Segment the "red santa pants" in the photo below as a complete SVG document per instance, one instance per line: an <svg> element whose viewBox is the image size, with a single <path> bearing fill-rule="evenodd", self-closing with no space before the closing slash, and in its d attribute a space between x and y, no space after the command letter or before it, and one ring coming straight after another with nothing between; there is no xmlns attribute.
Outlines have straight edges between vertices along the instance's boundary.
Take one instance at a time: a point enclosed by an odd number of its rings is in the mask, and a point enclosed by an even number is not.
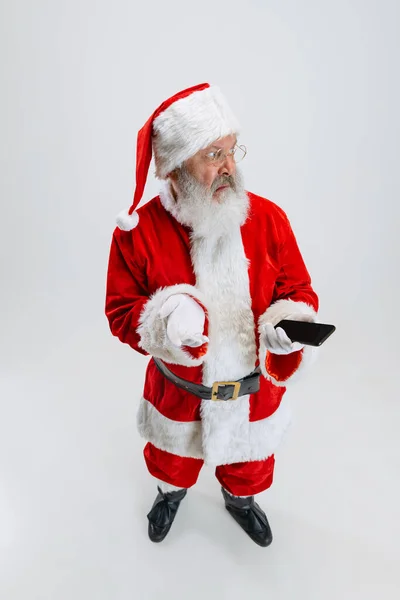
<svg viewBox="0 0 400 600"><path fill-rule="evenodd" d="M222 487L234 496L251 496L264 491L272 485L275 460L274 454L264 460L229 464L216 467L215 474ZM148 442L144 449L144 456L148 470L155 478L180 488L191 488L196 482L204 461L200 459L181 457L159 449Z"/></svg>

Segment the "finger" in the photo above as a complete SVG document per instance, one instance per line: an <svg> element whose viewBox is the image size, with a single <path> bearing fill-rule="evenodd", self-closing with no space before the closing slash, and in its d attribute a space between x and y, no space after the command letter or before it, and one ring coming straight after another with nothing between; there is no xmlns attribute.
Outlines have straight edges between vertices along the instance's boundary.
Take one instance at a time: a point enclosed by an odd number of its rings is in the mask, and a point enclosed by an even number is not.
<svg viewBox="0 0 400 600"><path fill-rule="evenodd" d="M294 342L292 345L292 350L293 352L302 350L304 348L304 344L302 344L298 342Z"/></svg>
<svg viewBox="0 0 400 600"><path fill-rule="evenodd" d="M265 324L264 333L265 344L267 347L274 348L278 346L277 337L277 335L275 329L273 325L269 323Z"/></svg>
<svg viewBox="0 0 400 600"><path fill-rule="evenodd" d="M292 342L283 329L279 327L278 326L275 330L276 332L278 343L282 350L290 350L292 346Z"/></svg>
<svg viewBox="0 0 400 600"><path fill-rule="evenodd" d="M168 323L167 328L167 334L172 344L178 347L181 347L182 343L181 337L178 330L170 323Z"/></svg>
<svg viewBox="0 0 400 600"><path fill-rule="evenodd" d="M193 338L189 338L185 340L183 340L182 344L183 346L187 346L192 348L196 348L201 346L202 345L203 345L201 340L198 340Z"/></svg>
<svg viewBox="0 0 400 600"><path fill-rule="evenodd" d="M283 328L279 327L278 326L275 330L280 344L284 347L291 346L292 342L291 340L286 333Z"/></svg>
<svg viewBox="0 0 400 600"><path fill-rule="evenodd" d="M298 342L292 342L285 332L281 327L276 329L281 348L287 353L291 353L303 349L304 345Z"/></svg>
<svg viewBox="0 0 400 600"><path fill-rule="evenodd" d="M159 315L161 318L165 318L169 316L177 307L180 303L180 298L176 295L172 295L174 296L169 297L166 301L162 306L159 312Z"/></svg>
<svg viewBox="0 0 400 600"><path fill-rule="evenodd" d="M209 341L208 337L200 334L196 335L198 334L188 337L183 340L182 344L191 347L199 347L206 343L210 342Z"/></svg>

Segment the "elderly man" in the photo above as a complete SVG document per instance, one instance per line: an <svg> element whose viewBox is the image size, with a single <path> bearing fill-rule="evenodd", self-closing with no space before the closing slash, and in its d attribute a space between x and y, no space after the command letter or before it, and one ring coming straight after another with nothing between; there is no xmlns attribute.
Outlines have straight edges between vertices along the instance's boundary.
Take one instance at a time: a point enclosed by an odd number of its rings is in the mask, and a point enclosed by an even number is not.
<svg viewBox="0 0 400 600"><path fill-rule="evenodd" d="M308 363L312 349L292 342L277 324L283 319L315 321L318 301L285 212L272 202L245 190L237 164L246 149L237 143L238 124L219 89L206 83L178 93L160 106L138 134L136 188L132 207L118 217L110 252L106 300L106 312L112 333L140 353L151 356L137 418L139 431L147 442L144 453L147 468L158 484L158 494L148 516L149 538L156 543L162 541L170 529L181 501L196 481L204 463L213 466L222 490L226 508L252 540L261 546L268 546L273 538L266 515L254 500L254 495L267 490L273 482L274 453L289 422L290 414L283 396L287 385ZM163 182L160 194L135 212L143 192L153 152L157 176Z"/></svg>

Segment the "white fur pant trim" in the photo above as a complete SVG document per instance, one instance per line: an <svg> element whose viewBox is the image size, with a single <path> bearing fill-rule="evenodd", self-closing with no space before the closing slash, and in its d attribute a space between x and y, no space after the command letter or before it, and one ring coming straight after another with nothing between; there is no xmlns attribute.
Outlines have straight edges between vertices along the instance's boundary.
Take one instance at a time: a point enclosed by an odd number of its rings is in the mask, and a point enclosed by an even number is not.
<svg viewBox="0 0 400 600"><path fill-rule="evenodd" d="M177 487L173 485L155 478L156 481L158 486L164 494L165 493L179 491L183 489L185 488L183 488Z"/></svg>

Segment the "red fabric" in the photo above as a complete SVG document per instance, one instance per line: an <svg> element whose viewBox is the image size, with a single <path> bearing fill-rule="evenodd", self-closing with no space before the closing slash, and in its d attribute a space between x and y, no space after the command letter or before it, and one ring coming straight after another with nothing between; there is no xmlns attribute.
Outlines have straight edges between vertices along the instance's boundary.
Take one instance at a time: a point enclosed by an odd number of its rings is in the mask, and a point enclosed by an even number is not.
<svg viewBox="0 0 400 600"><path fill-rule="evenodd" d="M237 496L251 496L266 490L272 485L275 459L273 454L265 460L240 463L218 466L215 472L216 477L221 485L230 493ZM149 442L144 449L144 455L148 471L157 479L181 488L190 488L196 483L204 460L177 456L159 449Z"/></svg>
<svg viewBox="0 0 400 600"><path fill-rule="evenodd" d="M254 315L257 321L270 305L279 300L284 299L305 302L318 311L318 298L311 285L311 279L302 257L289 221L283 210L273 203L263 198L250 193L251 206L249 216L242 228L242 237L246 256L250 260L249 269L250 293Z"/></svg>
<svg viewBox="0 0 400 600"><path fill-rule="evenodd" d="M139 352L146 354L138 345L139 339L136 330L140 314L149 297L161 288L183 283L195 286L196 282L190 255L189 229L178 223L163 207L158 196L139 209L141 226L127 232L116 229L112 241L107 281L106 312L113 334ZM259 336L256 328L259 318L273 302L284 298L305 302L318 309L318 301L286 215L279 207L265 199L250 193L250 214L241 231L245 254L249 262L249 282L255 326L255 337L258 351ZM164 376L150 363L147 372L144 393L145 398L154 405L161 414L178 421L199 420L199 400L165 380ZM250 397L250 420L255 421L270 416L278 407L285 389L273 385L262 377L260 391ZM200 383L202 379L202 367L187 367L175 365L167 366L182 378ZM278 379L287 375L293 357L280 356L274 359L274 370Z"/></svg>
<svg viewBox="0 0 400 600"><path fill-rule="evenodd" d="M140 339L136 331L138 326L140 314L149 298L148 286L143 262L139 258L134 259L132 240L127 236L120 238L115 234L111 245L107 281L106 304L106 314L110 324L111 332L123 342L128 344L139 353L146 355L148 353L138 346Z"/></svg>
<svg viewBox="0 0 400 600"><path fill-rule="evenodd" d="M260 391L256 394L250 395L250 409L249 422L257 421L268 417L275 412L279 405L285 392L285 387L281 386L276 386L270 381L261 376L260 381Z"/></svg>
<svg viewBox="0 0 400 600"><path fill-rule="evenodd" d="M291 375L293 375L301 363L303 350L300 350L287 355L278 355L268 352L267 353L265 364L266 370L276 381L283 382L287 381Z"/></svg>
<svg viewBox="0 0 400 600"><path fill-rule="evenodd" d="M190 488L196 483L199 474L204 462L202 459L189 458L185 458L160 450L150 443L147 443L144 449L144 456L149 473L160 480L180 488Z"/></svg>
<svg viewBox="0 0 400 600"><path fill-rule="evenodd" d="M272 486L275 461L274 455L269 456L266 460L237 463L216 467L216 476L222 487L230 493L236 496L251 496L262 492Z"/></svg>
<svg viewBox="0 0 400 600"><path fill-rule="evenodd" d="M184 390L179 389L159 372L153 360L148 363L143 394L144 398L153 404L161 414L172 420L184 422L196 421L200 421L200 415L201 399ZM191 368L191 380L201 384L202 378L202 366ZM186 378L181 374L188 371L188 367L181 367L177 365L169 365L169 368L174 371L177 375Z"/></svg>
<svg viewBox="0 0 400 600"><path fill-rule="evenodd" d="M176 94L161 104L151 116L139 132L137 139L136 166L136 186L132 205L129 210L129 214L132 214L142 198L152 157L152 131L154 119L177 101L182 99L190 95L195 92L204 90L210 86L207 82L184 90Z"/></svg>
<svg viewBox="0 0 400 600"><path fill-rule="evenodd" d="M259 316L266 310L259 310L259 301L263 303L269 298L271 304L282 299L289 299L293 301L304 302L312 307L317 311L319 304L318 298L311 285L311 279L303 260L294 234L287 216L280 208L274 205L277 213L272 223L268 220L263 220L260 224L261 231L257 233L256 243L260 245L260 252L251 259L249 271L250 279L250 290L253 303L253 312ZM265 368L277 381L284 382L297 370L302 358L302 350L288 355L274 355L267 353ZM253 235L250 227L244 227L242 233L246 249L246 237ZM254 217L257 218L256 203L253 203L254 209ZM262 238L267 240L266 249L261 242ZM256 276L261 272L263 273L263 278ZM256 200L263 200L258 196ZM261 282L261 289L257 288Z"/></svg>

